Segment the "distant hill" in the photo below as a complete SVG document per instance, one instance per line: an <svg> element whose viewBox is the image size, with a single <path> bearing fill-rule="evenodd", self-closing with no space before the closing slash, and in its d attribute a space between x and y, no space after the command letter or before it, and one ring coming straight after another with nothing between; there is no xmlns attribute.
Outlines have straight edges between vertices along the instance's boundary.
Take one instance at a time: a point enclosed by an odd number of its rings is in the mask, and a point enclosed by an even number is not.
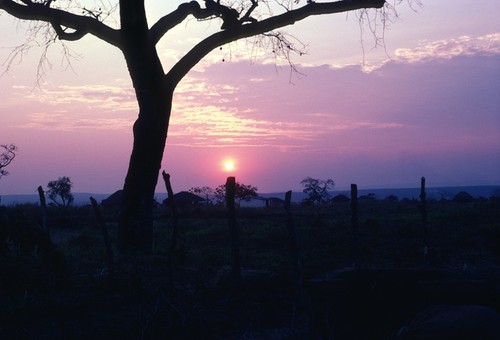
<svg viewBox="0 0 500 340"><path fill-rule="evenodd" d="M440 187L426 188L427 199L452 199L454 195L461 191L465 191L475 198L483 197L488 198L492 196L500 197L500 186L471 186L449 187ZM400 199L406 198L413 199L419 199L420 188L388 188L384 189L358 189L358 196L366 195L372 192L377 199L383 199L390 195L394 195ZM0 205L9 206L28 203L39 203L38 194L25 194L23 195L0 195ZM75 198L74 205L84 205L89 204L89 197L94 197L99 203L112 194L73 193ZM299 190L292 192L292 202L300 202L308 196ZM262 197L276 197L284 199L286 192L276 192L272 193L258 193ZM333 196L340 194L350 196L350 190L334 190L332 193ZM161 202L167 197L167 193L156 193L155 196L156 201Z"/></svg>
<svg viewBox="0 0 500 340"><path fill-rule="evenodd" d="M500 186L462 186L458 187L440 187L426 188L426 193L427 199L433 199L437 200L444 199L452 199L455 195L461 191L466 191L475 198L483 197L488 198L494 195L500 197ZM398 199L402 199L406 198L411 199L419 199L420 192L420 188L393 188L371 189L358 189L358 196L361 196L373 193L377 199L383 199L391 195L398 197ZM308 196L302 192L294 191L292 194L292 202L300 202ZM273 193L259 193L259 196L266 197L278 197L284 199L286 193L282 192L277 192ZM330 193L334 196L340 194L350 196L350 190L335 190Z"/></svg>

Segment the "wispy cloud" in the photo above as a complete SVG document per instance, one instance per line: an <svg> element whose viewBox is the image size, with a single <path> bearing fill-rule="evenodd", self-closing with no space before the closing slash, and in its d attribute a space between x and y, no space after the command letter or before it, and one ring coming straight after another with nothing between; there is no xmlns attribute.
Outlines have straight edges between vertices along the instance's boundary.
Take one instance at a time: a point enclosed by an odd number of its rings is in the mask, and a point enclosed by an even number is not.
<svg viewBox="0 0 500 340"><path fill-rule="evenodd" d="M459 56L486 55L491 55L500 54L500 33L495 33L486 35L475 37L469 35L465 35L454 39L431 41L423 41L420 47L413 49L402 48L395 51L395 54L398 60L409 62L420 62L432 59L450 59Z"/></svg>
<svg viewBox="0 0 500 340"><path fill-rule="evenodd" d="M278 143L281 145L292 140L300 140L303 142L311 138L311 132L304 129L304 125L298 125L292 122L284 123L279 123L243 117L238 114L236 109L227 109L211 105L194 107L185 107L177 111L175 116L172 119L172 124L170 132L171 139L170 140L171 144L188 146L193 147L215 147L238 146L268 146L275 145L280 138L282 140Z"/></svg>
<svg viewBox="0 0 500 340"><path fill-rule="evenodd" d="M72 105L70 106L78 105L83 108L98 109L103 109L109 111L126 111L137 110L137 105L134 93L132 89L128 89L123 87L97 84L91 85L72 86L68 85L47 85L41 88L28 92L26 86L15 86L13 90L18 90L18 92L25 99L52 105Z"/></svg>
<svg viewBox="0 0 500 340"><path fill-rule="evenodd" d="M252 117L256 110L262 110L262 106L256 105L254 109L246 109L239 107L240 101L228 101L223 98L208 99L210 104L201 105L205 98L204 93L190 92L188 96L182 91L178 99L185 99L189 97L189 101L178 100L171 123L169 144L174 145L180 145L192 147L225 147L229 146L264 147L274 147L286 150L306 149L311 147L320 136L334 134L340 131L360 129L392 129L404 127L399 123L383 123L367 120L359 121L353 120L337 120L331 112L316 113L303 117L280 120L272 120ZM199 87L204 88L202 84L198 83Z"/></svg>
<svg viewBox="0 0 500 340"><path fill-rule="evenodd" d="M68 131L86 129L109 130L130 130L133 123L133 118L137 112L137 104L133 90L118 86L102 85L97 84L77 86L63 85L54 86L49 84L41 88L33 90L24 86L14 86L15 95L22 97L23 102L35 109L26 115L24 121L17 125L17 127L45 130Z"/></svg>
<svg viewBox="0 0 500 340"><path fill-rule="evenodd" d="M35 112L28 115L26 122L16 127L41 130L60 131L71 131L83 129L102 130L130 130L133 120L125 118L113 118L109 117L103 118L93 116L91 117L83 117L80 115L72 114L69 112Z"/></svg>
<svg viewBox="0 0 500 340"><path fill-rule="evenodd" d="M225 65L219 63L191 73L183 80L176 91L169 135L169 144L191 147L218 147L237 146L272 147L288 150L318 148L318 141L351 131L363 131L368 134L376 130L403 130L411 124L401 110L413 111L411 107L405 108L406 102L414 100L410 97L391 98L390 93L393 88L390 82L403 77L402 73L380 68L380 74L367 75L360 67L332 68L307 68L303 71L309 75L300 80L300 88L291 85L284 77L277 77L272 65L253 65L251 71L238 62ZM22 126L28 128L59 130L84 129L130 129L138 108L133 90L123 87L96 84L83 86L53 86L31 92L28 99L49 104L55 110L51 113L47 110L30 114ZM441 58L447 59L463 55L480 55L500 53L500 34L491 34L476 38L465 36L454 39L429 42L416 49L402 49L397 51L397 61L400 66L426 62ZM372 101L366 99L369 92L394 103L374 116L377 111ZM393 109L401 101L401 108Z"/></svg>

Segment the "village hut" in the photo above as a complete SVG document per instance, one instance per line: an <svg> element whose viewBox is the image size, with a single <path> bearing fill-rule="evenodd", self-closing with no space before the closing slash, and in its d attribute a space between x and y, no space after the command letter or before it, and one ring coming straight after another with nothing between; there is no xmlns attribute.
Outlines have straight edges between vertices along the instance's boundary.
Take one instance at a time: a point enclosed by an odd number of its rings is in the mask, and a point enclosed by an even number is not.
<svg viewBox="0 0 500 340"><path fill-rule="evenodd" d="M206 203L206 200L197 195L194 194L190 192L185 191L181 191L181 192L174 194L173 197L176 206L181 207L185 207L196 206L204 202ZM171 206L171 200L172 199L168 198L163 201L163 204L167 206Z"/></svg>

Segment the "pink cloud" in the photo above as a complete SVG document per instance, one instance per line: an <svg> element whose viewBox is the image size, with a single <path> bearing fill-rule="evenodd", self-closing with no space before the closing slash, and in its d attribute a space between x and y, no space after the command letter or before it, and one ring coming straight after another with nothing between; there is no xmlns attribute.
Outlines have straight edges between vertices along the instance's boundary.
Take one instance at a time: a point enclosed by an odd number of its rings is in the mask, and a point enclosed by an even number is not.
<svg viewBox="0 0 500 340"><path fill-rule="evenodd" d="M461 36L455 39L432 41L425 41L421 42L421 46L415 49L409 49L401 48L396 50L395 53L398 60L402 60L408 62L419 62L431 59L441 58L448 59L459 56L490 55L496 55L500 54L500 33L494 33L476 37L468 35Z"/></svg>
<svg viewBox="0 0 500 340"><path fill-rule="evenodd" d="M223 184L226 174L220 171L220 161L229 155L240 163L236 174L242 182L256 185L263 191L297 189L303 177L333 178L339 187L346 187L353 182L366 186L417 186L420 176L426 176L432 185L500 184L500 104L498 94L500 74L497 34L478 38L458 38L454 41L429 43L420 49L405 52L403 57L387 62L368 73L360 66L337 68L326 66L300 68L301 74L290 74L286 67L276 69L274 65L227 62L206 66L202 71L193 71L181 84L175 97L172 122L163 165L172 174L176 191L194 186ZM18 190L31 193L38 185L63 175L71 176L76 191L111 192L119 188L123 182L131 146L131 126L137 112L133 91L121 86L92 85L88 86L51 86L27 95L24 87L1 108L10 112L1 117L0 136L19 145L21 152L9 175L0 184L3 192ZM31 169L37 169L35 177Z"/></svg>
<svg viewBox="0 0 500 340"><path fill-rule="evenodd" d="M461 38L447 44L435 42L432 57L420 58L418 64L411 58L391 61L368 73L358 66L332 69L327 66L304 68L292 85L286 68L276 75L273 67L235 63L223 63L205 68L203 73L191 75L200 82L209 82L213 87L229 85L232 91L217 97L209 97L207 101L216 109L226 111L242 129L229 132L221 128L217 145L220 149L247 146L239 152L258 162L265 157L259 149L265 150L272 155L272 165L258 163L260 170L276 180L276 167L284 166L293 180L280 179L281 184L296 187L301 178L307 175L336 178L347 186L352 180L367 184L408 186L422 175L435 176L436 185L457 185L467 183L500 183L500 103L498 99L500 72L495 44L496 35L475 39ZM191 100L200 104L199 109L205 104L203 93L190 92ZM252 122L261 127L259 134L254 134L244 128L246 122ZM181 144L201 147L199 141L190 142L193 137L186 133ZM258 180L269 185L272 181L260 176ZM174 131L183 124L179 120L172 127ZM174 133L169 141L176 145L177 137ZM459 50L457 45L476 46ZM477 41L490 42L477 47ZM205 135L204 144L211 138ZM273 130L277 125L284 129ZM248 172L246 176L258 176ZM449 171L453 176L445 177Z"/></svg>

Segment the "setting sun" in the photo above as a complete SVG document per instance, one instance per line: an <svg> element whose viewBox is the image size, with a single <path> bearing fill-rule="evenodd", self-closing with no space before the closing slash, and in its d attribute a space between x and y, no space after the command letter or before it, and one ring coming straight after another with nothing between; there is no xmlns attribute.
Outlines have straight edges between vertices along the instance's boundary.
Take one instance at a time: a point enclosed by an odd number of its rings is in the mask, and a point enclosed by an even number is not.
<svg viewBox="0 0 500 340"><path fill-rule="evenodd" d="M233 160L225 160L224 163L224 170L227 171L233 171L235 168L235 164Z"/></svg>

